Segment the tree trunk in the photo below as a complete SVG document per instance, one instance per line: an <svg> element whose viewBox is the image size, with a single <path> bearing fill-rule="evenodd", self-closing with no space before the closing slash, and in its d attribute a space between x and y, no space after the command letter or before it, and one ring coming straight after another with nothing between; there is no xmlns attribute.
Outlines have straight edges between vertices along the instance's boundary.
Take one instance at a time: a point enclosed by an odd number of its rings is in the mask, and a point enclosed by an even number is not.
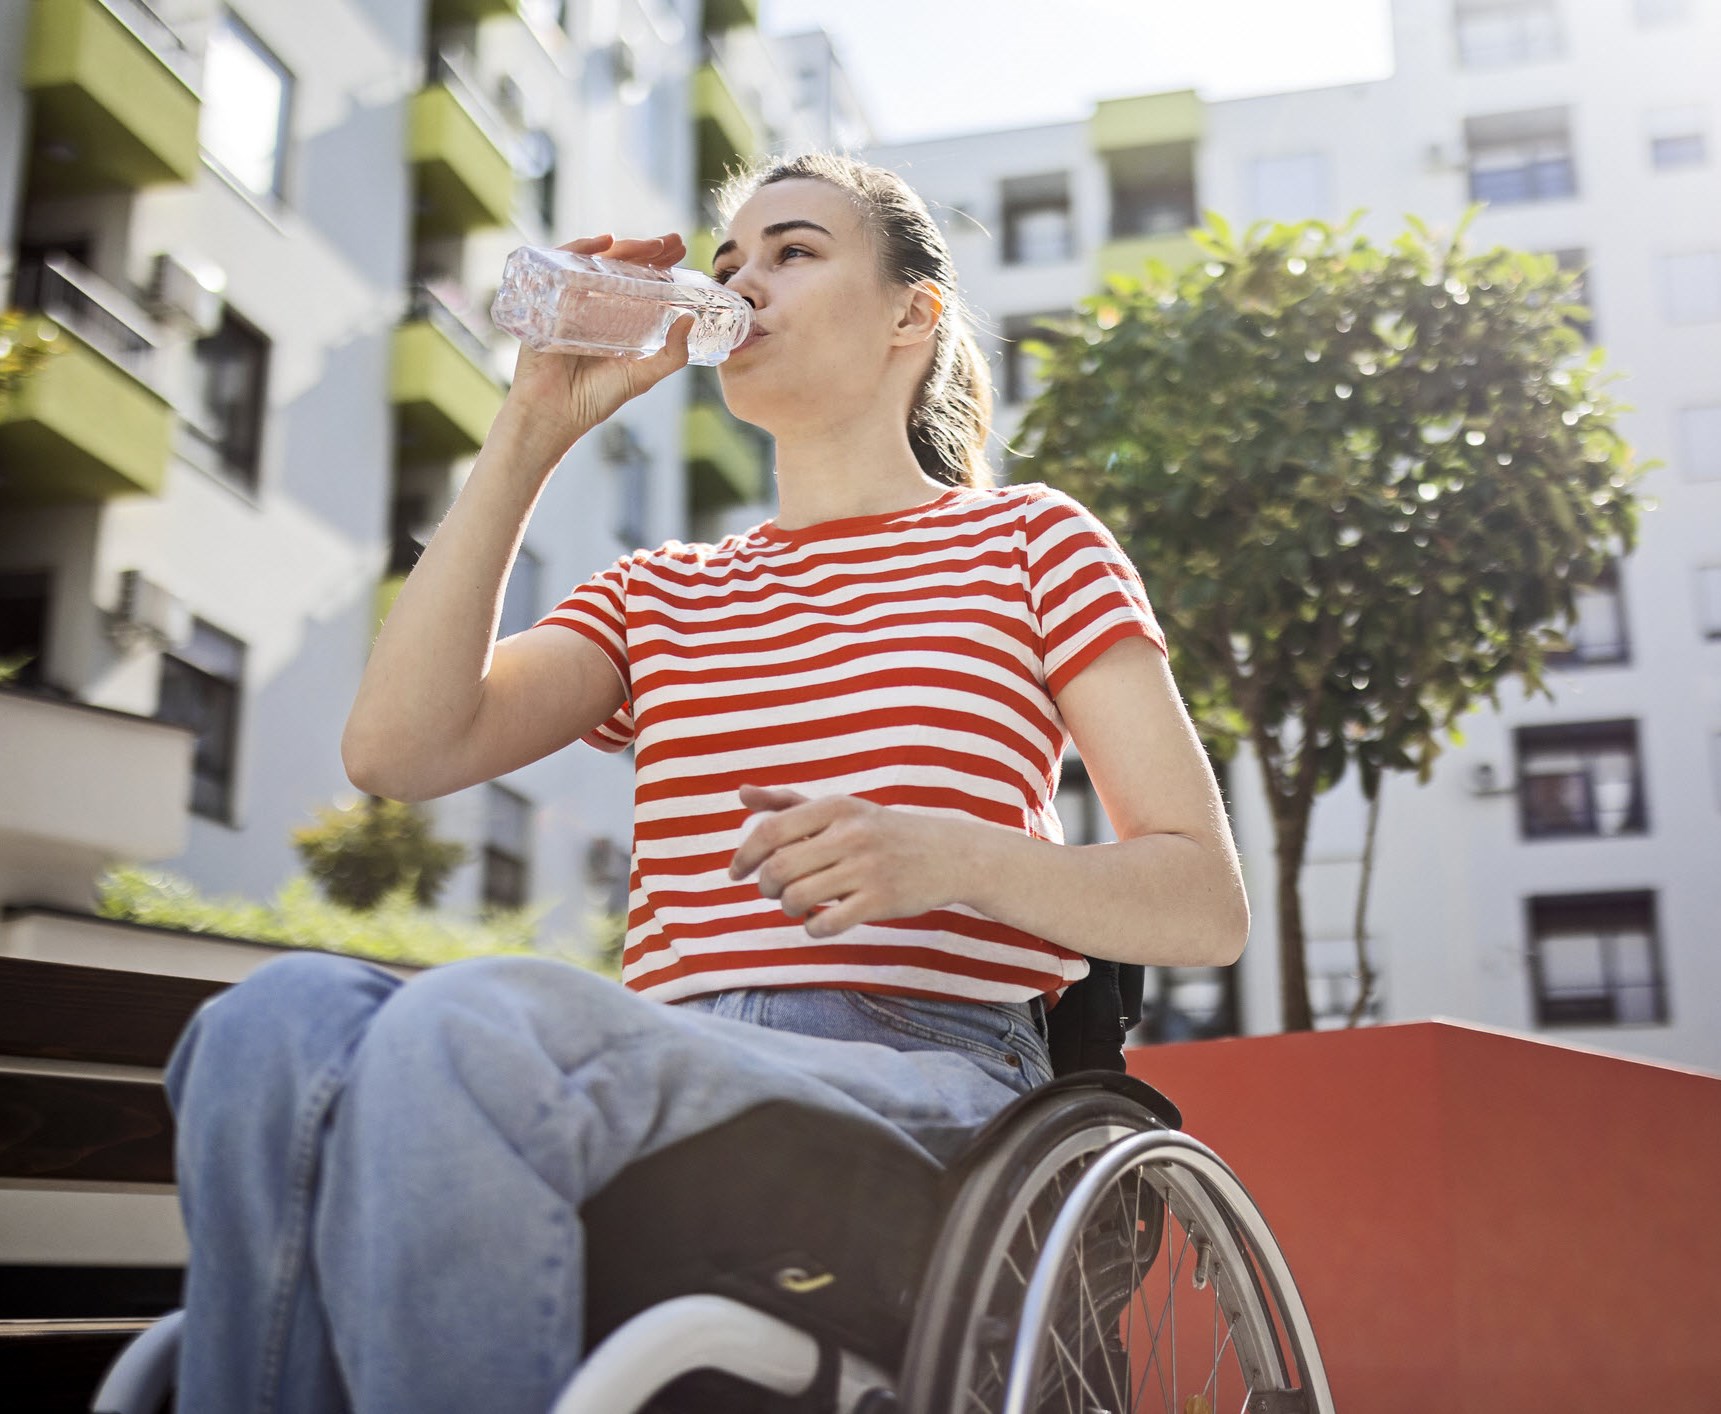
<svg viewBox="0 0 1721 1414"><path fill-rule="evenodd" d="M1279 846L1276 850L1279 948L1281 979L1282 1025L1285 1032L1313 1030L1312 1012L1308 993L1305 939L1300 899L1300 873L1303 851L1301 838L1289 839L1281 821Z"/></svg>
<svg viewBox="0 0 1721 1414"><path fill-rule="evenodd" d="M1356 1027L1367 1009L1377 975L1369 964L1367 941L1366 914L1380 801L1380 790L1378 781L1376 792L1369 805L1354 927L1359 980L1358 995L1347 1017L1347 1027Z"/></svg>

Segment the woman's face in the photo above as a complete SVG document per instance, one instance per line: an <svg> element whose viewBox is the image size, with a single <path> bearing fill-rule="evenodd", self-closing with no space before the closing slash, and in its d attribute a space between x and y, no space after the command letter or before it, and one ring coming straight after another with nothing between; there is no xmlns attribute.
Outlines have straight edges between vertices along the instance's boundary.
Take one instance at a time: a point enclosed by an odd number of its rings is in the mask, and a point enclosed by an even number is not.
<svg viewBox="0 0 1721 1414"><path fill-rule="evenodd" d="M726 402L735 416L778 433L810 421L824 425L899 404L904 420L912 393L933 356L932 327L924 317L931 298L908 288L890 289L879 280L874 252L851 197L825 180L798 178L763 186L736 213L712 263L714 278L750 301L761 336L717 365ZM922 308L905 330L899 323L917 301Z"/></svg>

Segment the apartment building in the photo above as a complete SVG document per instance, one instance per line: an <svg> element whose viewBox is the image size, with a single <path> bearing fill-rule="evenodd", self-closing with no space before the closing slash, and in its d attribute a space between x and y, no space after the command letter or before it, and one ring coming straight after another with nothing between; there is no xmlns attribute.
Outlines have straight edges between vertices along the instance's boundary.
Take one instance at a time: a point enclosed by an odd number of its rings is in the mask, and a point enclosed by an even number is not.
<svg viewBox="0 0 1721 1414"><path fill-rule="evenodd" d="M248 0L34 0L0 10L0 272L7 306L29 312L25 337L62 350L0 414L0 657L32 654L19 685L67 711L40 722L78 758L105 763L82 798L49 783L1 820L0 899L83 907L102 858L150 858L209 892L267 899L300 865L289 836L322 806L358 800L340 763L339 738L376 632L410 569L457 494L504 396L517 345L490 325L489 308L509 250L585 234L683 232L706 267L714 247L708 189L742 156L868 136L847 82L821 34L801 36L780 52L756 30L758 0L320 0L284 8ZM667 540L701 538L767 500L768 440L724 411L709 369L655 387L570 452L540 499L504 592L498 635L516 633L618 553ZM592 911L626 907L632 758L576 749L431 803L437 833L469 847L440 901L456 909L529 903L546 909L544 940L581 939ZM192 783L164 818L148 804L190 731ZM135 802L152 823L119 830L120 801Z"/></svg>
<svg viewBox="0 0 1721 1414"><path fill-rule="evenodd" d="M1338 221L1365 207L1359 230L1381 245L1403 230L1406 211L1449 231L1470 201L1486 201L1468 243L1551 252L1584 275L1590 340L1606 349L1637 456L1666 462L1640 488L1661 503L1605 586L1582 597L1572 651L1547 673L1553 702L1513 685L1462 723L1466 745L1445 750L1427 787L1402 774L1385 781L1366 931L1371 964L1381 975L1372 1020L1451 1016L1622 1053L1721 1067L1721 870L1721 310L1721 140L1716 131L1721 9L1686 0L1393 0L1394 73L1382 81L1211 102L1188 90L1101 101L1086 120L872 148L867 156L899 171L932 203L951 240L967 299L980 315L1002 400L994 462L1011 480L1038 479L1009 449L1036 372L1018 344L1042 316L1066 312L1110 271L1138 269L1145 258L1193 259L1186 231L1214 208L1240 229L1256 219ZM1232 970L1161 969L1150 980L1153 1018L1142 1034L1168 1038L1278 1030L1280 1017L1272 831L1256 758L1246 748L1222 776L1249 884L1255 940ZM1353 773L1318 804L1302 884L1313 998L1321 1026L1342 1025L1356 993L1354 919L1367 810ZM1074 758L1059 803L1071 842L1111 838Z"/></svg>

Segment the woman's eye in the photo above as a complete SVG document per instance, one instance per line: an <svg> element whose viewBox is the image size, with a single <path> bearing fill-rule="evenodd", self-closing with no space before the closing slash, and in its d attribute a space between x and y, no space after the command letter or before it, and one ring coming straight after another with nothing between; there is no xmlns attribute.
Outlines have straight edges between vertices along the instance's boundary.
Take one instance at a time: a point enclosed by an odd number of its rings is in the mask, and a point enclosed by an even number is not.
<svg viewBox="0 0 1721 1414"><path fill-rule="evenodd" d="M810 255L811 251L807 248L792 245L784 248L781 254L781 258L786 258L790 253L797 252ZM726 270L721 272L715 272L712 277L718 284L726 284L734 272L733 270Z"/></svg>

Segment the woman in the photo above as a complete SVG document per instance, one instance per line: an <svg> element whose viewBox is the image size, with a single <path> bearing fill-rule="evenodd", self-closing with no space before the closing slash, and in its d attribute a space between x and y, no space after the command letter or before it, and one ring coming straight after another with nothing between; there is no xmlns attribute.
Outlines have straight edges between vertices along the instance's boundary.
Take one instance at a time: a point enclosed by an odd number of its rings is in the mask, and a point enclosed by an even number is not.
<svg viewBox="0 0 1721 1414"><path fill-rule="evenodd" d="M536 498L570 445L686 361L686 320L659 354L639 361L519 353L515 380L466 484L403 590L374 648L342 744L349 776L370 793L421 801L497 777L577 741L636 752L636 833L623 986L547 958L468 959L401 981L356 960L304 953L275 960L199 1011L170 1061L167 1081L179 1126L179 1187L190 1239L181 1410L545 1411L580 1359L583 1285L579 1204L634 1160L771 1098L802 1100L896 1128L942 1159L1011 1099L1049 1078L1042 1007L1085 970L1083 954L1156 964L1231 963L1241 950L1249 915L1218 789L1166 667L1163 639L1134 569L1098 520L1049 487L990 487L982 455L991 403L982 356L964 327L948 251L924 204L890 172L818 154L734 178L714 275L754 306L759 335L719 367L728 406L775 436L779 516L720 543L640 550L596 574L529 630L494 644L504 582ZM1065 849L1051 804L1062 750L1073 735L1121 840ZM566 247L670 267L686 254L675 235L649 241L576 240Z"/></svg>

